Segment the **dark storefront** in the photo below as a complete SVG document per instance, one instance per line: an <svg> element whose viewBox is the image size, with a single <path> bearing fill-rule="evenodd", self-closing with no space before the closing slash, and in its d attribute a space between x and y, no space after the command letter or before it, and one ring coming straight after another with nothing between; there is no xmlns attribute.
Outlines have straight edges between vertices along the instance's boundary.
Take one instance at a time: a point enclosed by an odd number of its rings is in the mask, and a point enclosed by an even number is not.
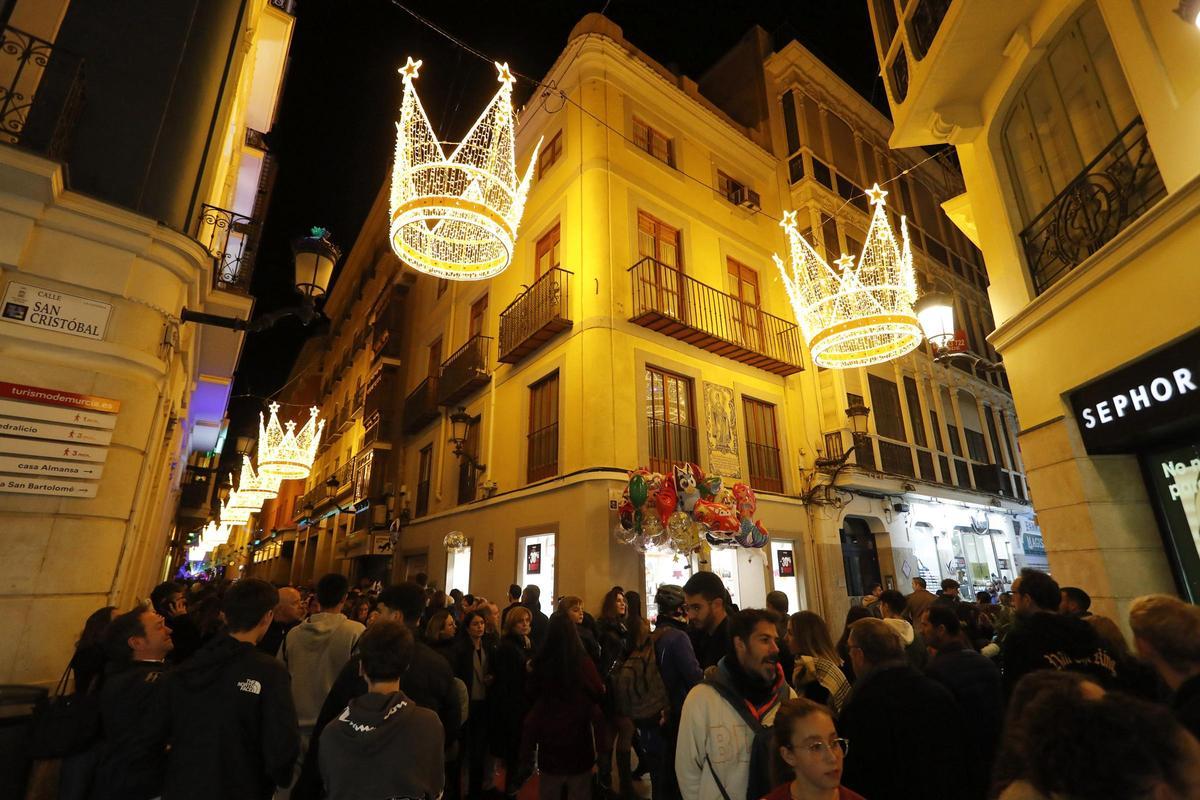
<svg viewBox="0 0 1200 800"><path fill-rule="evenodd" d="M1168 554L1182 595L1193 603L1200 599L1200 416L1200 330L1070 394L1070 401L1088 454L1137 454Z"/></svg>

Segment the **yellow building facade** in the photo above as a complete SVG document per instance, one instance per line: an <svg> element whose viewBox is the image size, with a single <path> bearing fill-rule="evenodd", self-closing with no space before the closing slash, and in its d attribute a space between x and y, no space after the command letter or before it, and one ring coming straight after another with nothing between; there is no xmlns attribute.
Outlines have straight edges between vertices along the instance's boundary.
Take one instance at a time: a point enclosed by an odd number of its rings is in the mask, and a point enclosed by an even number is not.
<svg viewBox="0 0 1200 800"><path fill-rule="evenodd" d="M1005 359L1021 423L1020 443L1052 570L1061 583L1085 587L1096 600L1095 609L1124 622L1130 599L1154 591L1176 591L1196 601L1200 586L1195 481L1198 414L1192 376L1200 373L1198 340L1200 277L1192 265L1200 229L1196 219L1200 164L1193 137L1200 120L1200 31L1174 13L1177 4L1162 0L1005 3L981 13L967 3L933 4L872 0L872 19L895 124L893 146L944 143L955 145L967 190L945 206L986 257L991 299L999 326L989 339Z"/></svg>
<svg viewBox="0 0 1200 800"><path fill-rule="evenodd" d="M382 190L330 296L333 332L316 371L325 415L343 419L341 439L328 445L292 513L298 530L276 537L318 543L292 551L291 576L312 581L326 566L371 578L369 559L387 547L396 580L424 572L434 584L500 600L510 583L540 585L547 611L554 596L580 594L593 607L613 584L652 594L661 582L684 583L694 568L716 570L741 605L761 606L772 588L788 593L793 608L812 608L838 618L871 579L889 578L903 589L914 575L1004 580L1023 556L1012 520L1029 513L1015 444L1012 403L1002 382L935 365L921 352L892 365L844 373L813 368L771 256L787 248L778 222L785 210L801 210L812 220L810 236L834 255L860 247L867 221L859 199L845 200L831 170L819 186L811 159L866 180L826 153L824 128L791 147L782 96L802 115L801 94L844 121L852 148L898 172L912 166L936 192L948 196L938 165L917 165L922 155L887 152L887 121L796 43L774 52L757 30L698 82L672 73L625 39L617 26L596 14L579 22L544 83L556 89L531 98L520 115L518 165L522 168L539 139L541 150L512 265L487 282L444 282L415 272L392 256L387 240L387 192ZM616 507L630 470L642 466L664 473L682 461L754 488L771 543L765 549L716 549L704 560L636 550L615 540ZM952 266L921 257L922 276L947 282L980 326L969 338L985 353L990 320L975 260ZM365 496L336 473L372 449L371 489ZM856 395L875 410L865 439L852 440L845 411ZM837 474L817 469L817 460L840 455L853 441L862 445ZM947 241L953 229L934 204L925 226ZM454 530L465 534L470 548L449 553L442 542ZM730 86L752 86L762 101L742 105ZM360 380L367 387L362 418L353 411ZM908 378L921 405L908 412ZM920 411L930 397L940 417ZM953 246L972 260L964 239Z"/></svg>
<svg viewBox="0 0 1200 800"><path fill-rule="evenodd" d="M0 633L9 644L0 660L0 681L55 683L89 614L106 605L128 610L165 576L182 492L211 497L212 478L203 468L224 445L226 405L244 334L180 321L184 308L244 320L250 316L249 280L264 183L265 150L255 134L270 130L293 24L289 4L263 1L249 4L207 3L200 12L216 34L175 60L176 73L154 71L157 50L138 48L136 38L158 25L183 35L170 8L148 12L143 29L121 16L146 9L103 9L67 2L17 2L7 20L0 84L32 99L23 111L5 105L0 164L0 283L4 313L0 328L0 376L6 398L0 413L0 550ZM219 51L226 72L209 75L193 61ZM131 83L126 68L141 76L174 74L170 92L156 79ZM143 136L158 131L155 148Z"/></svg>

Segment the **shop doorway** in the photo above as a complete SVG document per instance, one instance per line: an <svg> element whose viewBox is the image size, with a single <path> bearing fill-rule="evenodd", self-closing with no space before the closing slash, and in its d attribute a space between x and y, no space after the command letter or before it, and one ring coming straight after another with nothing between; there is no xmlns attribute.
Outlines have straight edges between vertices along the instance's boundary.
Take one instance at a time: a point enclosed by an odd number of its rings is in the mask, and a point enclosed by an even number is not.
<svg viewBox="0 0 1200 800"><path fill-rule="evenodd" d="M643 601L647 619L655 621L658 611L654 600L658 587L663 584L672 584L682 587L693 574L695 567L695 556L685 557L671 552L655 551L648 551L643 556L644 572L644 588Z"/></svg>
<svg viewBox="0 0 1200 800"><path fill-rule="evenodd" d="M772 538L771 543L771 565L774 590L782 592L788 597L788 606L789 614L804 610L799 590L799 579L800 571L798 553L795 541Z"/></svg>
<svg viewBox="0 0 1200 800"><path fill-rule="evenodd" d="M518 542L518 556L519 560L517 581L523 588L532 585L537 585L541 591L541 609L548 616L553 613L555 593L556 534L546 533L519 537Z"/></svg>
<svg viewBox="0 0 1200 800"><path fill-rule="evenodd" d="M428 556L426 551L421 553L405 555L403 562L403 577L405 581L411 581L420 573L428 574Z"/></svg>
<svg viewBox="0 0 1200 800"><path fill-rule="evenodd" d="M880 582L881 574L875 537L866 520L856 517L845 517L840 534L847 593L850 596L864 596L867 592L867 588L876 582Z"/></svg>
<svg viewBox="0 0 1200 800"><path fill-rule="evenodd" d="M453 589L458 589L465 594L472 593L470 588L471 556L472 549L469 545L461 550L448 550L445 580L445 589L447 593Z"/></svg>

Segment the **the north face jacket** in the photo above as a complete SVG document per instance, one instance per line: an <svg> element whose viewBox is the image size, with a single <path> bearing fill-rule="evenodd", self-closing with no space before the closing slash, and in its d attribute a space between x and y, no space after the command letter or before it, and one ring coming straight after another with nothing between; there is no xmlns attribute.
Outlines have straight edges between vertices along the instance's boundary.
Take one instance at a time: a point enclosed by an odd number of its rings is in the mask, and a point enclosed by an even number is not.
<svg viewBox="0 0 1200 800"><path fill-rule="evenodd" d="M156 720L157 732L169 747L163 800L269 800L277 787L289 785L299 753L299 737L288 672L281 662L224 633L203 646L189 661L167 676L165 712Z"/></svg>
<svg viewBox="0 0 1200 800"><path fill-rule="evenodd" d="M398 797L431 800L441 795L445 780L443 756L443 731L437 714L416 704L401 692L390 694L368 693L353 699L340 715L327 725L320 735L320 771L329 800L361 800Z"/></svg>
<svg viewBox="0 0 1200 800"><path fill-rule="evenodd" d="M306 733L312 729L323 703L340 671L349 660L359 637L365 629L362 624L351 620L341 613L320 612L288 631L282 653L292 677L292 691L300 726Z"/></svg>

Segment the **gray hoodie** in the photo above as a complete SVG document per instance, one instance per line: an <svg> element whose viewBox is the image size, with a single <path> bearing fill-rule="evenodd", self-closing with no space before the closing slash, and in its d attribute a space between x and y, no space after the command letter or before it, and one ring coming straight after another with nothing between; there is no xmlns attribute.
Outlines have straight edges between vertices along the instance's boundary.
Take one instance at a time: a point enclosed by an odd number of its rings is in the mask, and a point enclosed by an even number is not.
<svg viewBox="0 0 1200 800"><path fill-rule="evenodd" d="M914 630L913 626L906 620L895 618L890 618L883 621L898 635L910 664L919 670L923 670L928 661L928 652L924 640Z"/></svg>
<svg viewBox="0 0 1200 800"><path fill-rule="evenodd" d="M283 653L284 659L292 676L291 687L301 732L306 735L311 731L325 699L338 674L350 658L358 638L366 628L360 623L350 620L341 613L322 612L313 615L306 621L293 628L286 637Z"/></svg>

